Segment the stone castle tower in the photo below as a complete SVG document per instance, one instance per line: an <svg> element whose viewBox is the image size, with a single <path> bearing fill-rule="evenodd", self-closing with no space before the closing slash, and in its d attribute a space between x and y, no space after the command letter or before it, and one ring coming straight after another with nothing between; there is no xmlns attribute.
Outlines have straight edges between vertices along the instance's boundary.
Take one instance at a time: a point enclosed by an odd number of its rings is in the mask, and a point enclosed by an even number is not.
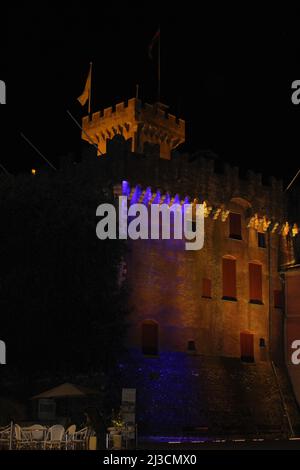
<svg viewBox="0 0 300 470"><path fill-rule="evenodd" d="M136 153L145 154L151 153L157 148L161 158L170 160L172 151L180 144L185 141L185 121L178 119L173 115L167 112L167 106L157 103L153 105L147 104L143 105L139 99L133 98L125 102L119 103L114 106L92 114L91 118L88 116L83 118L83 130L82 139L89 141L88 135L98 146L99 154L106 154L106 146L107 140L111 140L115 135L122 135L126 141L130 141L131 145L131 151Z"/></svg>
<svg viewBox="0 0 300 470"><path fill-rule="evenodd" d="M187 426L209 428L208 433L226 433L226 428L258 435L260 425L276 428L279 435L288 434L287 421L282 409L285 396L295 426L300 425L300 418L283 368L284 317L283 287L279 269L293 263L293 241L298 235L298 228L287 221L286 201L281 181L271 176L267 182L262 180L262 175L249 171L243 176L237 168L216 160L212 155L180 153L176 148L185 140L185 122L168 114L161 105L142 105L139 100L132 99L83 119L83 139L97 142L99 155L105 154L105 158L96 159L102 173L108 172L120 194L127 195L129 203L142 202L149 207L153 203L181 203L196 200L205 204L205 240L203 250L186 252L182 244L173 240L138 240L129 242L126 272L131 294L130 299L131 314L129 319L128 344L129 357L122 362L123 386L137 388L138 414L143 422L145 432L182 432ZM276 377L273 368L273 360L278 368Z"/></svg>

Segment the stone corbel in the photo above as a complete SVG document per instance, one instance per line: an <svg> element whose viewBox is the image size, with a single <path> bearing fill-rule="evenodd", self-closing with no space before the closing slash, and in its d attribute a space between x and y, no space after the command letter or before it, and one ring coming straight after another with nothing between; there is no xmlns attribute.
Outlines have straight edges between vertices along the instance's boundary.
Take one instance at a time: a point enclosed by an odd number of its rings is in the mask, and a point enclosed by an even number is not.
<svg viewBox="0 0 300 470"><path fill-rule="evenodd" d="M222 211L221 218L222 222L225 222L227 219L229 215L229 212L231 211L223 209Z"/></svg>
<svg viewBox="0 0 300 470"><path fill-rule="evenodd" d="M292 236L294 237L299 233L299 229L296 223L295 222L292 228Z"/></svg>
<svg viewBox="0 0 300 470"><path fill-rule="evenodd" d="M284 237L286 237L288 235L290 228L289 223L287 222L284 223L286 224L283 224L281 232Z"/></svg>
<svg viewBox="0 0 300 470"><path fill-rule="evenodd" d="M221 208L218 208L214 210L213 215L213 220L217 220L222 210Z"/></svg>

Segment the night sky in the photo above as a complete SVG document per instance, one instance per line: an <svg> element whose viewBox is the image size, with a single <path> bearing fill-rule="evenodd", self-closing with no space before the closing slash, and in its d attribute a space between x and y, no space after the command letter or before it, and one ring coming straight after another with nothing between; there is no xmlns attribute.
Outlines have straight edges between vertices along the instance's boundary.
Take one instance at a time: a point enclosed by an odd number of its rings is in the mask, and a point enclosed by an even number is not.
<svg viewBox="0 0 300 470"><path fill-rule="evenodd" d="M291 103L291 82L300 78L300 14L293 10L274 8L267 12L257 9L217 7L208 11L192 2L184 2L179 9L174 2L154 3L118 2L75 2L58 5L53 2L44 2L35 7L27 1L23 6L10 6L2 30L0 77L7 85L7 106L0 106L1 128L1 146L0 161L10 172L20 172L40 165L40 159L19 136L22 131L56 165L60 156L80 148L80 133L65 112L69 108L78 117L85 113L76 100L84 86L90 60L93 61L93 89L92 110L95 111L134 96L136 84L140 85L140 97L149 103L155 100L157 87L155 50L153 62L148 59L148 46L159 25L161 30L161 101L169 105L171 111L187 121L187 142L183 148L191 152L210 149L221 159L240 166L283 177L288 182L300 167L300 107Z"/></svg>

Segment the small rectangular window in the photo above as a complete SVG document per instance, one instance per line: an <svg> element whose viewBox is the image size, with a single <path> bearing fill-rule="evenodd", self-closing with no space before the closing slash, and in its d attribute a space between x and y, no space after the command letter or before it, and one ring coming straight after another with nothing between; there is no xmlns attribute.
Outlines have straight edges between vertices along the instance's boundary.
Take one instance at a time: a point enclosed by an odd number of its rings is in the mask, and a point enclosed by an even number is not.
<svg viewBox="0 0 300 470"><path fill-rule="evenodd" d="M281 290L274 290L274 307L277 308L282 308L283 306L283 295Z"/></svg>
<svg viewBox="0 0 300 470"><path fill-rule="evenodd" d="M194 352L196 351L196 347L195 342L194 340L189 340L187 346L187 350L190 352Z"/></svg>
<svg viewBox="0 0 300 470"><path fill-rule="evenodd" d="M259 347L261 348L265 348L266 346L265 340L264 338L260 338L259 341Z"/></svg>
<svg viewBox="0 0 300 470"><path fill-rule="evenodd" d="M211 298L211 280L206 278L203 278L202 281L202 297L207 298Z"/></svg>
<svg viewBox="0 0 300 470"><path fill-rule="evenodd" d="M258 233L258 247L262 248L266 248L266 237L265 233L259 232Z"/></svg>
<svg viewBox="0 0 300 470"><path fill-rule="evenodd" d="M230 213L229 216L229 237L235 239L242 240L241 221L241 215L236 213Z"/></svg>

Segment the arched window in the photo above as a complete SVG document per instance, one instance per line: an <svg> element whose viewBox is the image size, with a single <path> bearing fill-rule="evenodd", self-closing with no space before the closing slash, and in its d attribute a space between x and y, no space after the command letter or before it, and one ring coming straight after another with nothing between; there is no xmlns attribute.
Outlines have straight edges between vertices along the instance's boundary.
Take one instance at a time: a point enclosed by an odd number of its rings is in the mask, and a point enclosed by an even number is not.
<svg viewBox="0 0 300 470"><path fill-rule="evenodd" d="M157 355L158 353L158 337L159 329L158 324L156 321L150 320L145 320L142 324L142 350L143 354L148 355Z"/></svg>
<svg viewBox="0 0 300 470"><path fill-rule="evenodd" d="M253 262L249 263L249 301L252 303L262 304L262 266L260 263L256 262Z"/></svg>
<svg viewBox="0 0 300 470"><path fill-rule="evenodd" d="M223 300L236 300L236 259L230 256L225 256L222 260L223 287Z"/></svg>

